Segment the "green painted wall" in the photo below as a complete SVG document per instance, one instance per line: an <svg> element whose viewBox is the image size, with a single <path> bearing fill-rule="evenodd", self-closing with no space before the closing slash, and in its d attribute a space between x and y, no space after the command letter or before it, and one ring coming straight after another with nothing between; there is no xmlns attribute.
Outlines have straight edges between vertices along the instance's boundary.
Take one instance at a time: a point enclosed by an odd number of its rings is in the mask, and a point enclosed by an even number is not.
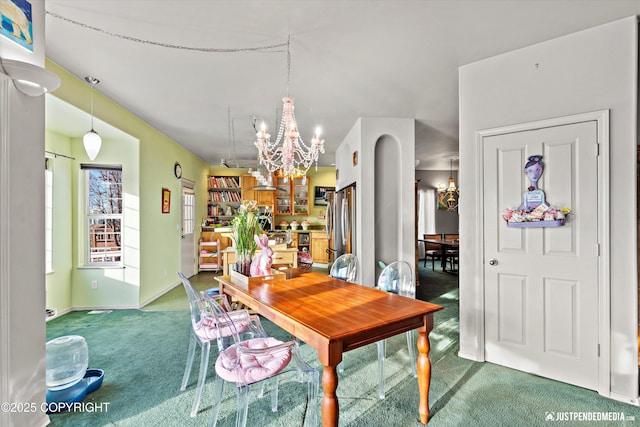
<svg viewBox="0 0 640 427"><path fill-rule="evenodd" d="M94 164L121 164L123 168L123 184L125 193L124 232L124 268L97 269L84 267L84 244L86 237L83 221L83 205L79 203L80 185L80 164L89 162L79 138L47 132L46 145L48 150L75 157L76 161L55 159L64 177L58 177L58 168L54 173L54 234L54 264L55 272L47 277L47 307L55 307L60 312L77 309L140 307L179 284L176 274L181 268L181 182L173 174L175 162L179 162L183 170L183 178L194 183L196 198L196 219L207 216L207 175L238 175L246 173L246 169L232 169L210 165L96 90L94 94L94 116L127 134L114 140L104 139L101 151ZM47 59L46 68L59 76L63 82L53 95L79 109L90 112L90 86ZM315 186L335 186L335 169L331 167L312 167L309 172L311 192ZM161 214L161 192L164 187L171 191L171 213ZM313 224L324 225L324 208L313 206L308 218ZM200 236L199 220L196 220L196 243ZM98 289L92 289L92 280L98 280Z"/></svg>
<svg viewBox="0 0 640 427"><path fill-rule="evenodd" d="M72 252L74 267L72 274L72 304L76 308L138 307L140 295L142 291L141 283L140 254L142 250L142 244L140 227L142 211L140 201L139 143L136 139L126 136L116 139L103 138L102 146L97 158L92 162L87 158L81 138L71 138L72 155L76 158L73 172L73 178L72 202L74 241ZM84 173L80 171L80 164L122 165L123 187L123 222L122 226L123 268L86 268L86 244L88 238L84 218L86 210L85 200ZM98 285L97 289L92 289L92 283L95 279Z"/></svg>
<svg viewBox="0 0 640 427"><path fill-rule="evenodd" d="M209 168L208 164L97 91L94 94L94 113L97 118L121 130L130 136L117 141L104 141L95 163L122 164L125 196L124 240L125 252L125 269L82 269L83 228L79 223L81 207L77 203L79 168L81 162L88 162L80 139L70 139L70 151L76 160L71 167L71 204L68 211L72 217L72 251L71 284L72 308L129 307L138 307L160 295L178 284L176 273L180 268L180 201L181 181L175 178L173 171L175 162L180 162L183 169L183 178L194 181L196 196L196 211L203 217L206 213L207 194L206 187L206 178ZM45 67L59 76L62 81L60 88L55 91L54 96L86 112L90 111L90 87L82 80L72 75L48 59ZM168 188L171 192L171 213L161 214L161 188ZM91 280L98 280L98 289L91 289ZM50 283L62 282L63 278L51 277Z"/></svg>

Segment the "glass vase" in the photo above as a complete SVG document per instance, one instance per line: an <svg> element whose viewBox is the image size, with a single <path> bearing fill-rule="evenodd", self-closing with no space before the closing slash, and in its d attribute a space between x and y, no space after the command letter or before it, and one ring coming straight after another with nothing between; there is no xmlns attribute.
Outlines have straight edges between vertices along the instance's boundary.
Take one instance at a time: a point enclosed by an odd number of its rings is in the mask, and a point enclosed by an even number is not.
<svg viewBox="0 0 640 427"><path fill-rule="evenodd" d="M236 272L240 273L248 277L250 276L250 268L252 260L252 256L247 253L239 253L235 264L235 268Z"/></svg>

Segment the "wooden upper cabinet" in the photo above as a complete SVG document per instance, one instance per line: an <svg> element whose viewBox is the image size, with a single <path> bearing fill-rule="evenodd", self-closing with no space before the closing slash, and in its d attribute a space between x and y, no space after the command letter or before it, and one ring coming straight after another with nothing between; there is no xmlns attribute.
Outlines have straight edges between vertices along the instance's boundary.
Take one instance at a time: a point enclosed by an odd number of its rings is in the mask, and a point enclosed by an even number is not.
<svg viewBox="0 0 640 427"><path fill-rule="evenodd" d="M259 206L273 206L274 200L274 192L273 190L269 191L261 190L254 190L255 196Z"/></svg>
<svg viewBox="0 0 640 427"><path fill-rule="evenodd" d="M242 175L240 182L242 198L243 201L248 200L257 200L256 197L255 190L253 189L256 185L256 178L251 175Z"/></svg>
<svg viewBox="0 0 640 427"><path fill-rule="evenodd" d="M289 216L294 215L309 215L309 197L310 179L307 177L306 183L302 184L302 178L296 178L292 180L286 180L276 176L274 179L276 184L275 207L275 215L285 215Z"/></svg>
<svg viewBox="0 0 640 427"><path fill-rule="evenodd" d="M254 188L257 184L256 178L251 175L241 175L241 184L242 200L256 200L259 207L260 206L270 206L273 210L274 198L274 191L254 190Z"/></svg>

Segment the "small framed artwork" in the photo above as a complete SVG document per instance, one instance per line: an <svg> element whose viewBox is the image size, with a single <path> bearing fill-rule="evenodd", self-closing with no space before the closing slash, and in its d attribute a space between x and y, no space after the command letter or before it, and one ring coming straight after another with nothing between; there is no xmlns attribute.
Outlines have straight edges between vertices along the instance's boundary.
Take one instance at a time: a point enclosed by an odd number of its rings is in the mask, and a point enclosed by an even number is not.
<svg viewBox="0 0 640 427"><path fill-rule="evenodd" d="M163 188L162 189L162 214L166 214L170 213L170 201L171 193L169 189Z"/></svg>
<svg viewBox="0 0 640 427"><path fill-rule="evenodd" d="M33 53L32 7L31 3L27 0L2 0L0 3L0 34L10 40Z"/></svg>
<svg viewBox="0 0 640 427"><path fill-rule="evenodd" d="M447 194L444 192L437 191L436 193L437 203L437 208L440 210L448 210L447 200L446 202L445 198Z"/></svg>
<svg viewBox="0 0 640 427"><path fill-rule="evenodd" d="M315 188L314 197L314 205L319 206L326 206L327 204L327 192L335 191L335 187L316 186Z"/></svg>

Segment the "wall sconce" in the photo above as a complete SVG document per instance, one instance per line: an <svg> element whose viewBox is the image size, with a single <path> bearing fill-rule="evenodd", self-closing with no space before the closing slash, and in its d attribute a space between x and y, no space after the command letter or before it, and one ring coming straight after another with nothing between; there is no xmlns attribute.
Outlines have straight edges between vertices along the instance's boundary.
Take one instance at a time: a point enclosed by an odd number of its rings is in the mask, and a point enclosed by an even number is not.
<svg viewBox="0 0 640 427"><path fill-rule="evenodd" d="M0 58L0 64L3 73L11 78L15 87L22 93L29 96L36 97L55 90L60 86L61 80L57 75L43 68L33 64L21 61L12 60L4 58Z"/></svg>
<svg viewBox="0 0 640 427"><path fill-rule="evenodd" d="M437 189L438 195L438 206L449 211L454 211L458 207L459 195L459 187L457 187L453 178L452 168L452 164L454 159L453 158L449 160L451 162L449 183L446 188L443 183L439 184Z"/></svg>

